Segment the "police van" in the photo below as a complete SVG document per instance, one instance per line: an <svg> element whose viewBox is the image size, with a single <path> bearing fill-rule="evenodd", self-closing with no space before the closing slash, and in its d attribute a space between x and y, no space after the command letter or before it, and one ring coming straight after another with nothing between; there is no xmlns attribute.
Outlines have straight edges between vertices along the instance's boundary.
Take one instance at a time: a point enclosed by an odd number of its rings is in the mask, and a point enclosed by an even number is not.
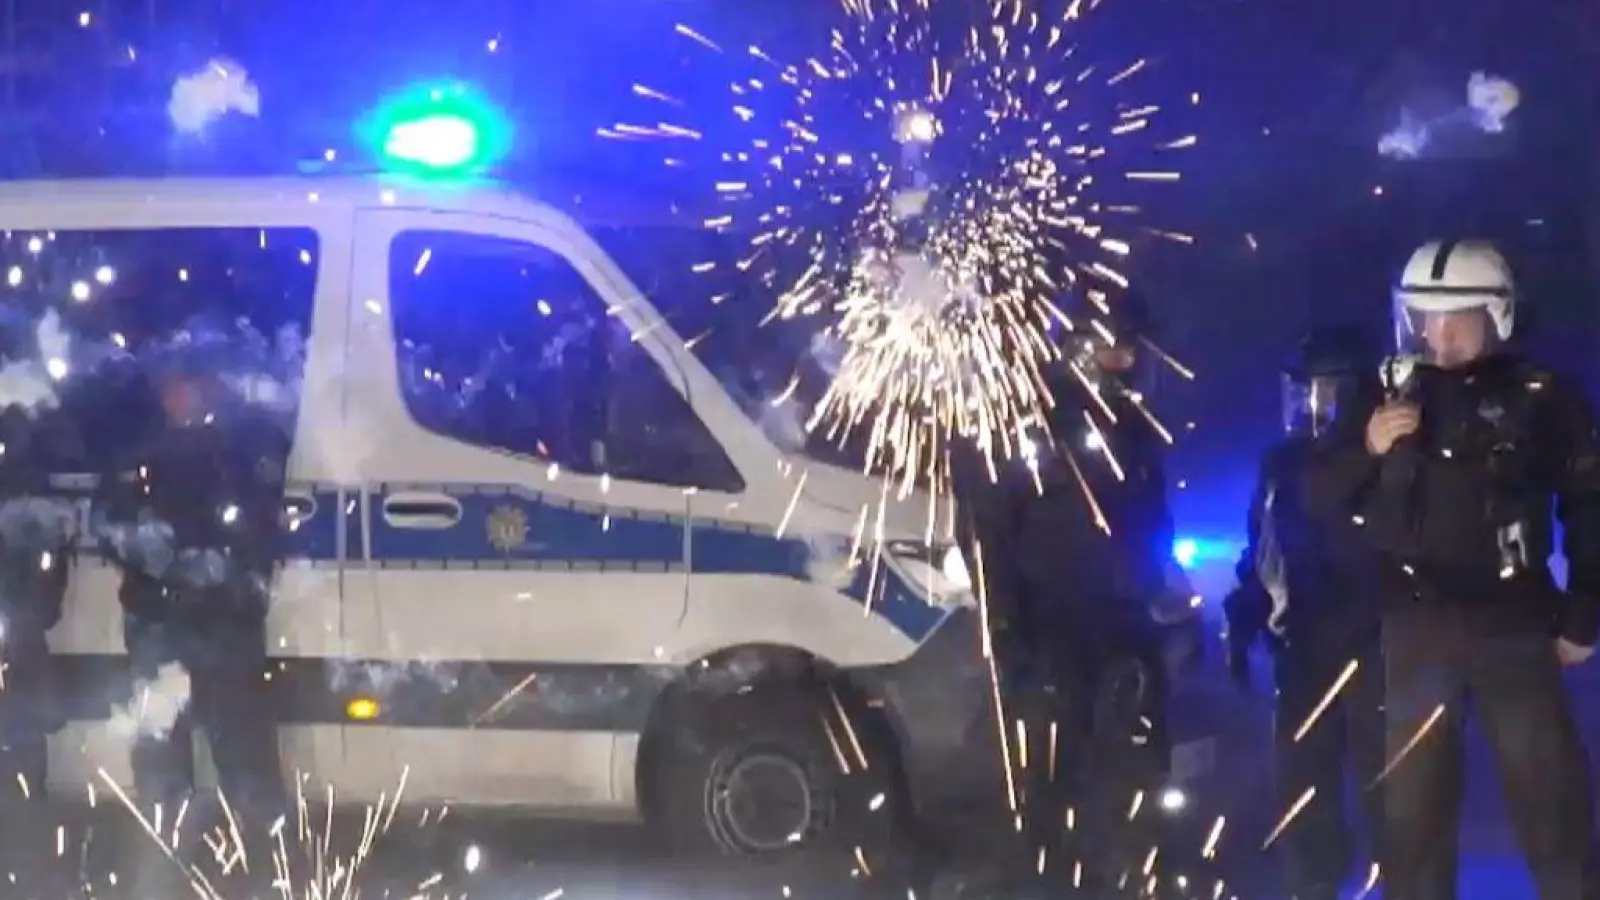
<svg viewBox="0 0 1600 900"><path fill-rule="evenodd" d="M930 530L928 498L897 499L861 473L785 451L714 378L574 214L497 187L376 178L21 182L0 186L5 269L72 271L69 306L81 306L85 343L178 326L198 315L252 321L286 363L261 400L285 408L291 433L282 563L274 579L269 625L269 672L285 777L334 786L340 803L371 804L403 784L412 803L503 807L562 816L644 816L691 844L750 856L865 827L889 828L912 809L933 809L978 789L999 802L990 678L964 573ZM80 790L100 772L129 784L130 716L140 715L123 642L117 571L88 547L72 568L65 615L49 639L73 703L50 748L54 790ZM118 441L116 410L102 410L86 426L100 444Z"/></svg>

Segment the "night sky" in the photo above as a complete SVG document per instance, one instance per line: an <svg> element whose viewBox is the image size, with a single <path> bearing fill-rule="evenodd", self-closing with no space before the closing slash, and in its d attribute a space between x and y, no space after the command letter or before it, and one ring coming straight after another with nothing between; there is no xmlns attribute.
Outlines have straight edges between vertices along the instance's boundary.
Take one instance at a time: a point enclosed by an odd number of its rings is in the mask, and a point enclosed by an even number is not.
<svg viewBox="0 0 1600 900"><path fill-rule="evenodd" d="M1198 237L1194 247L1156 246L1136 260L1135 275L1162 319L1161 344L1199 374L1193 383L1163 376L1153 401L1171 423L1198 423L1180 445L1174 471L1193 486L1187 516L1230 525L1257 455L1278 421L1276 363L1308 322L1353 320L1384 334L1389 277L1411 247L1431 237L1470 233L1496 237L1510 250L1538 319L1533 346L1596 387L1600 371L1585 357L1600 336L1594 306L1600 239L1593 155L1600 56L1595 10L1573 0L1533 5L1500 0L1371 0L1311 5L1252 0L1107 0L1092 37L1161 59L1159 77L1205 96L1200 147L1185 159L1185 182L1152 212ZM670 179L594 140L594 128L611 122L630 82L678 62L665 39L675 21L783 49L817 40L834 12L821 1L755 4L718 0L522 0L279 2L168 0L84 4L81 11L42 0L18 0L0 14L12 49L0 61L9 132L32 141L10 140L12 174L95 171L129 155L125 123L156 119L173 73L219 52L240 59L263 89L263 121L219 135L205 162L219 172L247 157L255 170L347 140L349 123L382 92L412 79L443 76L470 78L516 111L523 181L601 184L644 203L675 188ZM1502 136L1465 135L1406 163L1381 159L1375 144L1405 106L1426 115L1460 103L1475 69L1506 77L1522 88L1522 104ZM155 158L172 150L152 139L138 143ZM100 138L102 153L81 149L85 138Z"/></svg>

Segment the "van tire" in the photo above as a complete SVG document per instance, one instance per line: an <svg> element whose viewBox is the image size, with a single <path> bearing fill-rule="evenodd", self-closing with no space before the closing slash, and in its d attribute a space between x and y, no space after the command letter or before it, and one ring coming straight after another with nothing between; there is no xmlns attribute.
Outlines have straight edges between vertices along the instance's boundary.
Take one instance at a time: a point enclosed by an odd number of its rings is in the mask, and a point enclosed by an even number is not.
<svg viewBox="0 0 1600 900"><path fill-rule="evenodd" d="M766 861L805 854L820 847L850 848L868 842L869 826L885 817L869 815L866 778L843 771L828 728L847 744L824 684L769 682L731 693L708 696L685 692L671 699L663 717L651 772L648 807L655 827L682 852ZM874 765L887 766L888 757L870 749Z"/></svg>

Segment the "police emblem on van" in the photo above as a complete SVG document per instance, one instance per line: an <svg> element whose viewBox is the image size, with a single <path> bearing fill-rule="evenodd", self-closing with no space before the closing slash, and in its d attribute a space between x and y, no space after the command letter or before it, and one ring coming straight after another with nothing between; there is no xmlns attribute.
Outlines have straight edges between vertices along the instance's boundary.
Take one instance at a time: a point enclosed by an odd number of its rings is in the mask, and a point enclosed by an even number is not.
<svg viewBox="0 0 1600 900"><path fill-rule="evenodd" d="M523 546L526 541L529 530L527 516L522 510L512 506L503 505L492 509L487 520L487 536L489 544L499 552L508 553Z"/></svg>

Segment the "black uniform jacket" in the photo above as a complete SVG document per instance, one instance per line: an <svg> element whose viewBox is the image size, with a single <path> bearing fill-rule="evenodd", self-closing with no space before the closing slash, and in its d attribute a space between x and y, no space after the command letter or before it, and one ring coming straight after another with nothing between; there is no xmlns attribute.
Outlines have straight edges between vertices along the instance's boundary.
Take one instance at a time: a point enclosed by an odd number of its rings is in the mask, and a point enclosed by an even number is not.
<svg viewBox="0 0 1600 900"><path fill-rule="evenodd" d="M1418 369L1410 397L1422 410L1422 426L1380 458L1353 444L1321 461L1309 478L1311 503L1330 513L1352 517L1387 561L1381 570L1384 595L1391 604L1445 604L1460 608L1487 628L1543 628L1583 645L1592 645L1600 628L1600 441L1591 404L1574 385L1548 370L1513 354L1494 356L1461 370ZM1569 577L1564 591L1557 589L1547 564L1554 547L1554 524L1559 524Z"/></svg>
<svg viewBox="0 0 1600 900"><path fill-rule="evenodd" d="M51 483L51 475L61 460L75 456L75 442L57 408L26 409L13 405L0 412L0 606L11 629L30 628L41 634L56 624L62 615L76 535L77 505Z"/></svg>
<svg viewBox="0 0 1600 900"><path fill-rule="evenodd" d="M266 582L279 555L288 441L275 422L242 403L193 424L174 424L159 419L101 475L95 527L107 552L123 568L122 602L129 612L141 615L225 616L264 617L266 613Z"/></svg>
<svg viewBox="0 0 1600 900"><path fill-rule="evenodd" d="M1379 559L1350 515L1314 510L1310 502L1310 482L1325 459L1340 457L1351 443L1340 437L1331 442L1291 437L1273 446L1264 457L1249 511L1247 544L1235 569L1241 586L1226 601L1230 630L1247 644L1268 632L1281 644L1312 644L1351 650L1375 635L1380 614L1376 583Z"/></svg>
<svg viewBox="0 0 1600 900"><path fill-rule="evenodd" d="M1040 438L1031 457L989 461L971 445L958 446L952 457L953 480L960 516L959 536L975 577L981 576L992 623L1031 645L1109 645L1149 629L1149 603L1164 587L1173 536L1162 463L1165 442L1141 412L1125 401L1114 404L1115 422L1090 406L1072 386L1063 386L1048 438ZM1095 418L1092 428L1084 416L1087 408Z"/></svg>

